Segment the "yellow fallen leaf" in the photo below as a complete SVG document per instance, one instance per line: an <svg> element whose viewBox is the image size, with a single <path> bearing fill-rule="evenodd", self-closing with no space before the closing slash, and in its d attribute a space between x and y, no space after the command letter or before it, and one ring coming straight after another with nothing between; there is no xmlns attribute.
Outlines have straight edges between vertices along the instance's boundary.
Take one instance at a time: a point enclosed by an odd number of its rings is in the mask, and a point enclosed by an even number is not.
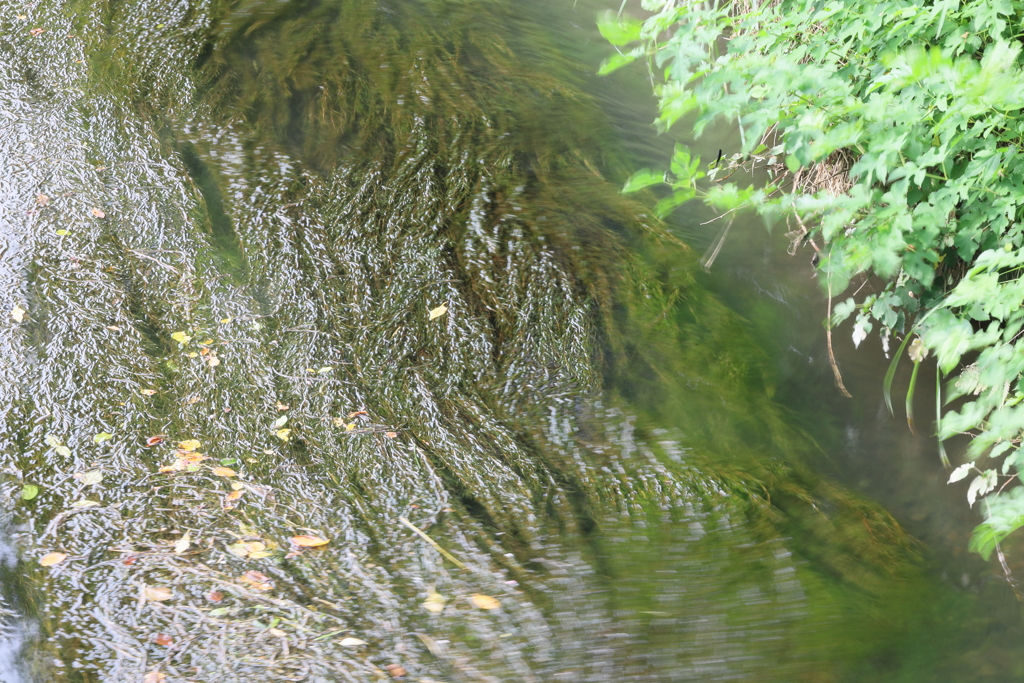
<svg viewBox="0 0 1024 683"><path fill-rule="evenodd" d="M172 334L171 337L173 340L183 345L189 342L192 338L192 336L183 331L177 331Z"/></svg>
<svg viewBox="0 0 1024 683"><path fill-rule="evenodd" d="M143 389L139 391L143 395L147 396L151 396L156 395L157 391L153 389Z"/></svg>
<svg viewBox="0 0 1024 683"><path fill-rule="evenodd" d="M16 305L11 309L10 314L14 321L18 323L22 323L24 318L26 311L19 306L20 305Z"/></svg>
<svg viewBox="0 0 1024 683"><path fill-rule="evenodd" d="M351 431L355 429L356 428L356 424L357 423L353 422L345 425L345 430L347 431Z"/></svg>
<svg viewBox="0 0 1024 683"><path fill-rule="evenodd" d="M286 637L287 633L281 629L273 628L269 628L268 633L276 637Z"/></svg>
<svg viewBox="0 0 1024 683"><path fill-rule="evenodd" d="M268 551L256 551L258 552L253 552L248 555L249 559L261 559L269 557L273 554Z"/></svg>
<svg viewBox="0 0 1024 683"><path fill-rule="evenodd" d="M210 470L214 475L224 477L233 477L237 475L237 474L233 469L225 467L215 467Z"/></svg>
<svg viewBox="0 0 1024 683"><path fill-rule="evenodd" d="M231 317L227 317L220 320L221 325L222 324L228 324L232 322L232 318Z"/></svg>
<svg viewBox="0 0 1024 683"><path fill-rule="evenodd" d="M254 541L252 542L246 542L246 548L250 554L261 552L265 550L267 546L263 543L258 541Z"/></svg>
<svg viewBox="0 0 1024 683"><path fill-rule="evenodd" d="M292 430L288 428L280 429L275 431L276 436L280 439L284 441L289 441Z"/></svg>
<svg viewBox="0 0 1024 683"><path fill-rule="evenodd" d="M209 367L218 367L221 361L215 356L213 356L209 358L208 363Z"/></svg>
<svg viewBox="0 0 1024 683"><path fill-rule="evenodd" d="M168 587L155 587L145 586L144 591L145 597L149 600L157 602L165 601L171 599L172 595L172 590Z"/></svg>
<svg viewBox="0 0 1024 683"><path fill-rule="evenodd" d="M67 558L67 554L58 552L54 552L43 556L39 561L39 564L44 567L52 566L61 563Z"/></svg>
<svg viewBox="0 0 1024 683"><path fill-rule="evenodd" d="M290 541L293 545L301 547L316 547L328 544L330 541L316 536L302 535L291 537Z"/></svg>
<svg viewBox="0 0 1024 683"><path fill-rule="evenodd" d="M399 435L397 433L392 431L389 431L384 433L387 438L395 438Z"/></svg>
<svg viewBox="0 0 1024 683"><path fill-rule="evenodd" d="M447 305L443 304L431 310L430 309L428 320L433 320L442 316L448 311Z"/></svg>
<svg viewBox="0 0 1024 683"><path fill-rule="evenodd" d="M190 532L186 531L182 537L175 542L174 549L175 554L181 554L191 546Z"/></svg>
<svg viewBox="0 0 1024 683"><path fill-rule="evenodd" d="M192 452L197 450L201 446L201 442L194 439L190 439L178 443L178 447L181 451L188 452Z"/></svg>
<svg viewBox="0 0 1024 683"><path fill-rule="evenodd" d="M240 499L244 492L245 491L239 490L234 490L226 495L225 502L232 503Z"/></svg>
<svg viewBox="0 0 1024 683"><path fill-rule="evenodd" d="M142 683L162 683L166 680L166 676L162 673L154 670L147 673L143 678Z"/></svg>
<svg viewBox="0 0 1024 683"><path fill-rule="evenodd" d="M500 602L496 599L490 596L479 594L475 594L469 597L472 605L480 609L489 610L500 608Z"/></svg>
<svg viewBox="0 0 1024 683"><path fill-rule="evenodd" d="M236 492L243 489L245 486L243 483L239 482L232 482L230 486L233 492Z"/></svg>
<svg viewBox="0 0 1024 683"><path fill-rule="evenodd" d="M446 601L443 596L435 592L431 592L422 604L424 608L433 613L440 613L445 609Z"/></svg>

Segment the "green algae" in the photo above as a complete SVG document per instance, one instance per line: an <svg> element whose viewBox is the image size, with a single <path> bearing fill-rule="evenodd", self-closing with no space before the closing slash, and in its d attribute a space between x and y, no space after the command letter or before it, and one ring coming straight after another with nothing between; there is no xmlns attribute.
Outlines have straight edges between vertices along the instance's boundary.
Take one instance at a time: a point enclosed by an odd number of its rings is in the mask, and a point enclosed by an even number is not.
<svg viewBox="0 0 1024 683"><path fill-rule="evenodd" d="M85 4L74 16L58 3L41 3L22 24L5 17L13 45L0 54L9 124L0 131L0 153L12 169L1 189L12 217L1 291L25 305L26 321L1 329L3 494L23 563L8 584L42 633L26 652L29 675L46 681L130 681L157 669L173 681L377 681L396 663L420 681L839 681L906 630L883 608L888 600L923 603L913 544L885 513L811 475L800 462L815 449L774 402L768 362L742 322L694 282L695 256L617 190L621 173L606 121L571 76L574 69L510 2L171 3L143 1ZM175 461L173 442L197 438L208 458L193 472L158 472ZM288 555L288 538L303 532L331 539L327 548ZM264 559L242 559L227 546L258 539L271 549ZM244 494L230 502L231 482L208 469L222 460L238 471ZM398 521L406 517L466 566L460 569ZM43 570L34 559L53 550L69 553L66 562ZM478 610L466 599L476 593L496 597L500 610ZM450 601L440 615L421 607L434 590ZM31 504L17 500L27 478L43 486ZM145 587L170 586L171 600L147 601ZM99 469L104 481L88 487L73 475ZM291 433L283 441L273 423L286 413ZM45 444L47 433L62 439L70 457ZM187 530L193 545L179 554L173 546ZM431 321L427 312L443 303L449 312Z"/></svg>

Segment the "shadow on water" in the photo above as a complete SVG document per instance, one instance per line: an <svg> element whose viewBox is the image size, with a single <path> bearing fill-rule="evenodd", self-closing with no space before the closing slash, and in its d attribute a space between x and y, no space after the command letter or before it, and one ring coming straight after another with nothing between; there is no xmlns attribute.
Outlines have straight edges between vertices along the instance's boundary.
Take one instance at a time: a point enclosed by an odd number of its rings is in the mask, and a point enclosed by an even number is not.
<svg viewBox="0 0 1024 683"><path fill-rule="evenodd" d="M812 474L805 464L818 449L776 400L771 357L742 320L696 282L694 253L617 190L626 168L616 151L615 130L587 91L591 69L558 52L551 35L579 35L571 11L488 1L174 3L132 0L69 7L48 1L0 20L12 43L0 51L0 155L9 170L0 181L10 255L2 269L4 305L25 311L0 325L1 496L21 555L21 607L42 633L25 651L26 679L62 681L178 681L375 681L390 677L426 681L763 681L932 680L951 669L940 636L924 661L907 645L940 621L936 586L920 570L919 548L881 508ZM289 547L299 534L330 540L321 548ZM36 560L53 551L68 557L45 569ZM36 499L22 500L26 484L40 487Z"/></svg>

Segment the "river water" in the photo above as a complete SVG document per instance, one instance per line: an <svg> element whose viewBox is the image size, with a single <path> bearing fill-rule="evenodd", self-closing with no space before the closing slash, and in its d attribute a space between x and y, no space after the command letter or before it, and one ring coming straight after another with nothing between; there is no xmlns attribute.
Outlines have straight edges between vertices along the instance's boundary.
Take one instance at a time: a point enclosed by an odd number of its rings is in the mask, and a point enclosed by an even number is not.
<svg viewBox="0 0 1024 683"><path fill-rule="evenodd" d="M649 202L620 196L621 182L636 165L658 163L666 142L651 136L649 86L640 70L601 80L592 75L605 48L595 33L593 4L439 0L297 2L128 0L114 3L5 3L0 21L0 196L3 208L0 277L0 489L7 540L0 568L1 681L578 681L1006 681L1023 679L1018 604L990 568L959 554L972 521L926 448L877 413L880 355L838 347L855 401L843 404L822 371L821 300L811 275L752 225L738 231L708 275L697 264L716 227L694 209L665 226L649 216ZM328 542L312 548L292 544L304 536ZM38 560L53 552L65 557L46 568Z"/></svg>

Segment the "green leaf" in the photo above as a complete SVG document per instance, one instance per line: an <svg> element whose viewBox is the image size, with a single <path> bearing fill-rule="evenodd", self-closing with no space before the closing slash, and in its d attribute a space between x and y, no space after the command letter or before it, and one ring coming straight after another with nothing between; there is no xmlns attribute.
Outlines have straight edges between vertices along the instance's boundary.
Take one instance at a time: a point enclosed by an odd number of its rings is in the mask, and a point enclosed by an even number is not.
<svg viewBox="0 0 1024 683"><path fill-rule="evenodd" d="M288 416L282 416L273 422L273 429L278 429L283 427L287 424L289 419Z"/></svg>
<svg viewBox="0 0 1024 683"><path fill-rule="evenodd" d="M99 470L91 470L84 473L80 478L81 483L87 486L95 485L103 481L103 473Z"/></svg>
<svg viewBox="0 0 1024 683"><path fill-rule="evenodd" d="M639 20L607 10L599 14L597 24L601 34L611 45L622 46L640 40L643 23Z"/></svg>
<svg viewBox="0 0 1024 683"><path fill-rule="evenodd" d="M632 193L651 186L665 182L664 173L652 171L648 169L641 169L633 174L627 181L622 190L623 193Z"/></svg>
<svg viewBox="0 0 1024 683"><path fill-rule="evenodd" d="M95 444L99 444L109 440L114 436L110 433L103 432L98 434L94 435L93 440Z"/></svg>
<svg viewBox="0 0 1024 683"><path fill-rule="evenodd" d="M618 53L609 57L603 61L597 73L599 75L606 75L615 71L635 61L640 55L634 51L627 53Z"/></svg>
<svg viewBox="0 0 1024 683"><path fill-rule="evenodd" d="M183 331L177 331L179 332L174 332L171 336L172 339L178 343L183 346L189 342L192 338L192 336Z"/></svg>
<svg viewBox="0 0 1024 683"><path fill-rule="evenodd" d="M38 495L39 491L39 487L35 485L31 484L25 484L22 488L20 496L22 500L29 501L33 499Z"/></svg>

